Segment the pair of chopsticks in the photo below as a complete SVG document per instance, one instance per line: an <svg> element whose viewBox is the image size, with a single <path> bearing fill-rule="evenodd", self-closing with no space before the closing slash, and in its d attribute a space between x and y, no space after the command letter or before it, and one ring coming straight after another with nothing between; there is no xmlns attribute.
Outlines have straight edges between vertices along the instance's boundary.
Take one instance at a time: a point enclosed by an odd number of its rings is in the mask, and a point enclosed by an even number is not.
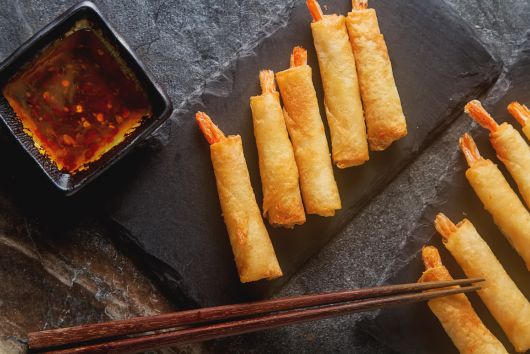
<svg viewBox="0 0 530 354"><path fill-rule="evenodd" d="M438 297L475 291L481 287L472 284L485 279L476 278L445 281L405 284L327 293L290 297L247 303L189 310L153 316L143 317L29 333L29 351L43 353L130 353L219 338L336 316L394 305L425 301ZM160 330L164 332L152 333Z"/></svg>

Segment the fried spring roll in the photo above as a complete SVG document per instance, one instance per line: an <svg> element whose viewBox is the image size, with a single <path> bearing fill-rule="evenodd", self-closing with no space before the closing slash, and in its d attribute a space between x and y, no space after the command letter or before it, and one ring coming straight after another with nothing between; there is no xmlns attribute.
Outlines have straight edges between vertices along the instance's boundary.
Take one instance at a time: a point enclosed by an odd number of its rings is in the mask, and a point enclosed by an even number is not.
<svg viewBox="0 0 530 354"><path fill-rule="evenodd" d="M498 157L504 164L515 181L522 196L528 206L530 206L530 147L524 139L514 127L507 123L503 123L499 126L483 107L479 101L474 100L465 105L465 112L473 119L483 127L489 130L490 141L496 152Z"/></svg>
<svg viewBox="0 0 530 354"><path fill-rule="evenodd" d="M523 132L530 141L530 124L527 123L530 121L530 110L526 106L521 104L517 102L512 102L507 107L509 112L519 123L522 127Z"/></svg>
<svg viewBox="0 0 530 354"><path fill-rule="evenodd" d="M295 47L291 56L291 68L277 73L276 76L284 106L284 118L293 145L295 157L300 177L300 184L303 201L308 214L317 214L323 216L333 216L336 210L341 208L341 203L337 185L335 180L323 123L320 115L318 103L312 80L312 72L311 67L307 65L307 52L302 47Z"/></svg>
<svg viewBox="0 0 530 354"><path fill-rule="evenodd" d="M466 295L462 294L456 294L448 296L434 299L428 301L428 306L438 319L446 332L456 346L460 353L467 354L480 354L508 353L501 343L485 326L474 310ZM453 279L446 267L442 264L440 256L437 249L432 246L423 247L422 254L423 261L426 269L418 282L441 281L449 281Z"/></svg>
<svg viewBox="0 0 530 354"><path fill-rule="evenodd" d="M384 38L380 31L375 10L367 8L367 1L353 0L353 9L346 18L346 22L350 40L355 58L367 129L369 145L371 150L379 151L387 148L395 141L407 135L407 126L400 99L393 75L392 68Z"/></svg>
<svg viewBox="0 0 530 354"><path fill-rule="evenodd" d="M472 278L476 277L485 279L478 294L514 346L517 352L524 352L530 348L530 304L513 281L506 272L495 256L490 248L478 233L471 222L465 218L457 226L442 213L435 218L435 227L442 237L445 247L449 250L468 277Z"/></svg>
<svg viewBox="0 0 530 354"><path fill-rule="evenodd" d="M250 103L253 119L254 133L258 151L260 172L263 194L263 215L268 218L270 223L275 226L282 226L290 228L297 224L303 224L306 219L299 186L299 177L293 150L285 124L279 98L279 94L276 90L273 71L265 70L260 72L259 76L263 95L250 97Z"/></svg>
<svg viewBox="0 0 530 354"><path fill-rule="evenodd" d="M220 202L241 283L250 282L266 278L271 279L281 276L282 272L279 265L270 239L259 210L251 184L243 149L240 135L225 137L221 130L217 127L205 113L197 112L196 119L203 134L210 144L211 158L214 170Z"/></svg>
<svg viewBox="0 0 530 354"><path fill-rule="evenodd" d="M325 95L324 102L328 124L330 128L333 162L340 168L345 168L360 165L369 159L368 146L362 105L354 57L346 28L344 16L336 15L323 15L319 5L316 0L307 0L308 7L313 17L311 28L318 59Z"/></svg>
<svg viewBox="0 0 530 354"><path fill-rule="evenodd" d="M528 269L530 270L530 214L515 193L511 188L499 169L492 161L483 159L480 155L479 151L470 135L466 134L460 139L460 147L464 154L470 168L466 172L466 177L487 211L491 214L496 224L514 248L524 260Z"/></svg>

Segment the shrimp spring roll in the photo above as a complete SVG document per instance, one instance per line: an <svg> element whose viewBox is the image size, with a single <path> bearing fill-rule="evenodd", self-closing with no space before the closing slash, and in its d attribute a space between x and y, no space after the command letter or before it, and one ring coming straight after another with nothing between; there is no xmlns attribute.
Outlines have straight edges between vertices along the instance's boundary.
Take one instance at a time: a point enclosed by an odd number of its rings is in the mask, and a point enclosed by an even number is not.
<svg viewBox="0 0 530 354"><path fill-rule="evenodd" d="M210 144L211 158L214 170L221 208L235 258L235 262L241 282L250 282L266 278L271 279L281 276L282 272L279 265L270 239L258 207L252 187L243 151L242 143L240 135L226 137L204 112L197 112L196 119L203 134Z"/></svg>
<svg viewBox="0 0 530 354"><path fill-rule="evenodd" d="M471 222L465 219L456 225L444 215L440 213L435 220L435 227L442 237L445 247L449 250L469 278L484 278L485 281L478 293L482 300L514 346L517 352L524 352L530 348L530 304L496 258L491 249L478 233Z"/></svg>
<svg viewBox="0 0 530 354"><path fill-rule="evenodd" d="M344 16L336 15L323 15L319 5L316 0L307 0L307 4L313 18L311 28L318 59L325 95L324 102L328 124L330 128L333 162L340 168L345 168L362 164L369 159L368 146L362 105L354 57L346 28Z"/></svg>
<svg viewBox="0 0 530 354"><path fill-rule="evenodd" d="M336 210L341 208L341 203L337 185L335 180L323 123L320 115L318 103L312 80L312 72L311 67L307 65L307 51L300 47L295 47L291 56L291 68L275 74L284 106L284 118L293 145L295 157L300 177L300 186L303 200L307 214L317 214L323 216L333 216Z"/></svg>
<svg viewBox="0 0 530 354"><path fill-rule="evenodd" d="M346 18L347 27L356 63L359 83L364 109L369 143L371 150L379 151L387 148L395 141L407 135L407 126L400 99L393 75L392 68L384 38L380 31L375 10L367 8L367 0L352 0L353 8Z"/></svg>
<svg viewBox="0 0 530 354"><path fill-rule="evenodd" d="M466 134L460 139L460 147L464 154L469 167L466 173L466 177L487 211L491 214L496 224L514 248L524 260L528 269L530 270L530 214L524 206L514 191L513 191L501 172L493 162L482 158L479 151L470 135Z"/></svg>
<svg viewBox="0 0 530 354"><path fill-rule="evenodd" d="M469 116L483 127L489 130L490 141L496 152L498 157L504 164L515 181L522 196L528 206L530 206L530 147L518 131L513 128L513 126L507 123L503 123L499 126L483 107L479 101L473 100L468 103L465 107L465 111Z"/></svg>
<svg viewBox="0 0 530 354"><path fill-rule="evenodd" d="M279 94L276 90L273 71L265 70L260 72L259 76L263 95L250 97L250 104L252 112L254 131L258 152L263 194L263 213L272 225L291 228L296 224L303 224L306 219L299 186L299 177L293 150L285 124L279 98Z"/></svg>
<svg viewBox="0 0 530 354"><path fill-rule="evenodd" d="M527 123L530 121L530 110L526 106L521 104L517 102L512 102L507 107L509 112L519 123L522 127L523 132L530 141L530 124Z"/></svg>
<svg viewBox="0 0 530 354"><path fill-rule="evenodd" d="M474 310L466 295L462 294L456 294L448 296L434 299L428 301L428 306L438 319L446 332L456 346L460 353L468 354L480 354L508 353L501 343L485 326ZM446 267L442 264L440 256L437 249L432 246L423 247L422 254L423 260L426 270L422 275L419 282L439 281L449 281L453 279Z"/></svg>

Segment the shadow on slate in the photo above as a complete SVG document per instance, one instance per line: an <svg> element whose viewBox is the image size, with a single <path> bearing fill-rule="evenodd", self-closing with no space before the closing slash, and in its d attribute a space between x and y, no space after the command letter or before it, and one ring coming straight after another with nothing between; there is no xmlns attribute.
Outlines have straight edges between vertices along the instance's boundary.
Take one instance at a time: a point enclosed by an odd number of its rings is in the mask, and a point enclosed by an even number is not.
<svg viewBox="0 0 530 354"><path fill-rule="evenodd" d="M318 96L322 102L321 84L309 24L311 19L304 2L298 3L293 10L288 24L261 41L252 53L243 55L229 66L218 79L207 83L200 97L186 103L172 120L170 144L156 152L137 154L110 171L99 186L116 184L108 196L108 213L124 232L120 237L129 244L142 250L149 256L142 263L158 276L167 287L180 292L198 304L204 306L268 297L309 259L314 255L377 193L420 153L429 142L454 119L465 101L484 92L498 76L501 67L481 45L472 32L447 6L436 0L415 0L404 3L390 0L381 0L373 3L378 12L382 30L385 34L409 128L409 135L384 152L371 154L370 161L361 167L335 171L344 208L333 218L309 216L306 224L291 230L268 228L285 275L281 279L270 282L265 281L244 285L239 282L220 208L207 144L196 125L194 114L198 109L209 113L226 134L241 134L252 182L259 205L262 199L256 148L252 128L249 97L258 93L258 71L267 67L276 71L287 69L292 46L301 45L308 49L309 59ZM350 1L327 1L326 12L346 13L350 8ZM152 256L162 262L151 263Z"/></svg>
<svg viewBox="0 0 530 354"><path fill-rule="evenodd" d="M484 209L480 201L465 178L466 163L462 155L455 170L444 178L437 192L438 199L429 206L423 217L422 227L416 229L407 247L399 256L404 267L388 280L387 283L416 282L423 270L420 253L422 246L428 244L435 245L441 252L442 260L454 277L464 277L463 272L441 242L441 238L434 229L433 222L436 214L441 211L450 217L455 223L467 217L474 225L493 251L500 262L526 297L530 299L530 285L526 268L522 259L518 255L495 225L491 217ZM379 341L400 352L407 353L458 353L435 317L424 303L383 310L374 320L365 320L360 326ZM517 100L522 103L530 104L530 55L530 40L520 55L521 60L508 69L507 79L509 83L508 91L501 97L487 97L488 102L496 102L485 107L499 123L506 121L521 131L517 122L507 113L506 106L512 101ZM476 126L470 133L476 141L482 155L496 163L514 190L517 191L515 183L496 155L489 142L488 134L485 129ZM486 325L503 343L509 351L513 353L513 347L477 295L473 294L468 296L478 314ZM464 115L458 119L470 119ZM459 148L455 139L455 149ZM498 84L504 85L505 81Z"/></svg>

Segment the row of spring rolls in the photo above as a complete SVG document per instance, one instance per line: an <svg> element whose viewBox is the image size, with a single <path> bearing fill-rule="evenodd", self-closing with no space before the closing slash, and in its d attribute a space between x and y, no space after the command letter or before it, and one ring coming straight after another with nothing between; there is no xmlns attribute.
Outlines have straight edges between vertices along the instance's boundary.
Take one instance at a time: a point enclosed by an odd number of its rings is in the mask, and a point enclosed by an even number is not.
<svg viewBox="0 0 530 354"><path fill-rule="evenodd" d="M276 257L275 252L262 218L251 183L242 145L241 137L237 135L226 137L223 133L203 111L196 114L196 119L203 134L210 145L210 153L216 181L218 193L222 211L240 280L244 283L264 279L271 279L281 276L282 272Z"/></svg>
<svg viewBox="0 0 530 354"><path fill-rule="evenodd" d="M268 217L271 225L289 227L304 223L306 219L304 209L309 214L331 216L342 206L334 177L332 165L324 129L312 80L312 70L307 64L307 53L302 47L295 47L291 56L291 65L289 69L277 73L276 77L284 104L282 110L272 71L266 70L260 72L261 95L249 98L253 118L254 134L256 139L263 192L263 215ZM210 144L211 158L214 170L221 207L241 282L278 278L282 273L256 201L244 155L240 135L226 137L205 113L197 112L196 119L203 134Z"/></svg>
<svg viewBox="0 0 530 354"><path fill-rule="evenodd" d="M324 103L328 124L330 128L333 160L339 168L361 165L369 159L367 139L371 150L378 151L386 149L394 142L407 134L406 122L393 75L392 68L384 38L380 31L375 9L369 9L366 0L352 0L353 10L346 17L335 14L325 16L316 0L307 0L307 5L313 18L311 28L318 59L325 97Z"/></svg>
<svg viewBox="0 0 530 354"><path fill-rule="evenodd" d="M331 217L342 205L333 172L332 160L340 168L359 165L368 160L368 144L372 150L384 150L394 141L406 135L407 130L384 39L380 32L375 11L367 8L367 1L353 1L353 9L347 19L336 15L324 16L317 2L308 0L307 4L315 20L311 25L325 93L325 109L331 135L332 159L330 152L312 78L312 69L307 63L307 52L301 47L294 48L289 69L276 73L266 69L259 74L263 94L250 98L263 192L263 216L267 217L271 225L291 228L306 221L305 213ZM202 131L209 142L220 202L241 281L245 282L281 276L281 271L268 234L260 214L252 188L239 136L225 137L206 114L199 112L196 116ZM276 92L275 77L280 91ZM283 102L283 110L280 103L280 94Z"/></svg>
<svg viewBox="0 0 530 354"><path fill-rule="evenodd" d="M482 157L475 143L469 134L465 134L460 140L460 147L464 154L469 166L465 176L487 211L491 214L495 223L524 261L530 271L530 213L524 205L496 165L490 160ZM508 122L498 125L477 100L473 100L466 105L465 110L473 119L490 131L490 141L496 152L499 159L505 166L514 179L524 200L530 207L530 147L521 135Z"/></svg>
<svg viewBox="0 0 530 354"><path fill-rule="evenodd" d="M502 329L517 352L524 352L530 349L530 303L509 276L492 251L469 220L465 219L456 225L444 215L440 213L436 216L435 227L442 237L443 243L462 268L468 277L486 279L477 293ZM436 316L455 345L461 353L507 353L506 349L484 325L473 309L466 296L462 294L429 300L428 305ZM426 270L419 281L439 281L452 279L447 270L442 264L440 257L435 247L430 246L423 248L422 255Z"/></svg>
<svg viewBox="0 0 530 354"><path fill-rule="evenodd" d="M307 63L307 53L302 47L295 47L291 56L291 64L289 69L277 73L276 78L284 105L283 112L280 104L279 93L275 90L273 71L262 71L259 76L262 87L262 95L251 97L250 102L258 152L264 200L263 204L264 214L272 225L288 227L305 222L304 205L307 213L330 217L341 207L341 203L337 185L335 180L323 123L320 115L317 97L313 84L311 67Z"/></svg>
<svg viewBox="0 0 530 354"><path fill-rule="evenodd" d="M372 150L382 150L407 133L406 122L402 109L384 39L380 32L375 11L367 8L367 1L353 1L354 8L347 17L336 15L324 15L316 0L308 0L307 5L314 19L311 26L325 93L324 104L331 136L332 160L340 168L359 165L368 160L368 141ZM305 222L304 205L306 213L331 216L342 207L329 156L329 150L313 84L311 67L307 65L307 52L298 46L293 51L290 69L275 74L281 94L275 91L273 72L263 70L260 75L263 95L251 97L250 102L252 110L254 129L258 151L264 200L263 205L264 215L273 226L291 227ZM367 138L363 105L365 109L368 134ZM280 103L280 94L284 104L283 114ZM299 189L296 183L299 179Z"/></svg>
<svg viewBox="0 0 530 354"><path fill-rule="evenodd" d="M456 225L441 213L436 216L435 227L442 237L444 244L468 277L484 278L485 282L478 294L488 309L505 333L517 352L524 352L530 349L530 303L506 272L489 247L469 220L465 219ZM494 163L481 157L477 147L470 135L466 134L460 139L460 147L469 166L466 176L475 192L500 229L510 243L521 256L530 271L530 214ZM506 353L506 350L484 325L471 306L465 295L456 295L429 301L429 306L461 353ZM490 141L498 156L514 179L526 204L530 207L530 147L521 135L508 123L497 124L477 99L466 104L465 111L469 116L490 132ZM423 248L422 255L426 269L419 281L447 280L451 278L447 270L442 264L437 251L433 246ZM523 105L513 101L508 107L509 112L523 125L523 131L530 140L526 123L530 118L530 111Z"/></svg>

